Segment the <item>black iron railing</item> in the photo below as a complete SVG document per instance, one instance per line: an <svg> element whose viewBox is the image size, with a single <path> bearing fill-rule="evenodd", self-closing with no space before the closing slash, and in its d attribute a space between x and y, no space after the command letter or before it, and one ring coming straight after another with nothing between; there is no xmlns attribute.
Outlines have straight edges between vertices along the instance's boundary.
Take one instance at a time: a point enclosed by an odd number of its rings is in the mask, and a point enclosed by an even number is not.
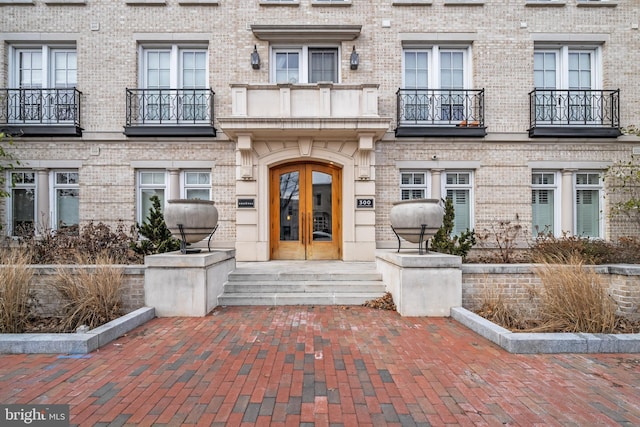
<svg viewBox="0 0 640 427"><path fill-rule="evenodd" d="M397 94L397 120L398 126L440 126L449 127L453 126L464 127L484 127L484 89L398 89Z"/></svg>
<svg viewBox="0 0 640 427"><path fill-rule="evenodd" d="M165 125L186 125L193 124L213 126L214 115L213 110L214 92L210 89L126 89L126 126Z"/></svg>
<svg viewBox="0 0 640 427"><path fill-rule="evenodd" d="M10 88L8 89L0 89L0 123L12 125L72 125L80 127L80 104L81 92L75 88Z"/></svg>
<svg viewBox="0 0 640 427"><path fill-rule="evenodd" d="M530 102L530 128L549 126L586 127L601 127L620 128L620 105L619 90L561 90L537 89L529 92Z"/></svg>

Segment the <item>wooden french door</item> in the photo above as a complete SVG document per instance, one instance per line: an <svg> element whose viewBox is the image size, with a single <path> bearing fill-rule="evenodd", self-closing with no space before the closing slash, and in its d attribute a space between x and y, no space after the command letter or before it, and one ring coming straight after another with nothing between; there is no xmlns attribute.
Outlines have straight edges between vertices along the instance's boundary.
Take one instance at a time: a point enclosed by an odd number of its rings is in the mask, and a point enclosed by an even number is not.
<svg viewBox="0 0 640 427"><path fill-rule="evenodd" d="M270 227L271 259L307 260L320 259L341 259L341 169L330 165L315 163L296 163L276 167L270 170Z"/></svg>

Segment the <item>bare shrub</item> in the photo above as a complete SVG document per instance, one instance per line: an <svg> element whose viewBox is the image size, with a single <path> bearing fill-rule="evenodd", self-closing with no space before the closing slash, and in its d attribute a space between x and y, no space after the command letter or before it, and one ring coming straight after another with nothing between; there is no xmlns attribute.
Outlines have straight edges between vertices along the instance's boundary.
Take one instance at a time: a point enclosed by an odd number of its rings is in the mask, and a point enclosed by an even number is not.
<svg viewBox="0 0 640 427"><path fill-rule="evenodd" d="M14 250L2 250L0 253L0 274L0 332L5 333L19 333L23 332L34 307L34 302L31 291L31 281L34 274L32 269L29 266L29 259L23 252Z"/></svg>
<svg viewBox="0 0 640 427"><path fill-rule="evenodd" d="M573 258L580 260L584 264L591 264L620 263L627 262L634 263L640 261L640 240L631 237L620 239L617 243L603 240L565 234L560 237L555 237L551 234L539 234L530 249L533 262L559 262L564 263Z"/></svg>
<svg viewBox="0 0 640 427"><path fill-rule="evenodd" d="M79 228L59 230L54 231L50 230L42 231L37 237L31 233L29 237L22 237L21 242L23 247L30 252L33 264L70 264L76 262L76 256L78 252L85 254L88 261L93 264L98 257L105 254L117 263L128 264L139 264L143 262L143 256L134 252L131 248L135 234L131 229L128 234L123 223L118 223L114 231L104 223L96 223L90 222Z"/></svg>
<svg viewBox="0 0 640 427"><path fill-rule="evenodd" d="M548 261L534 268L535 273L540 277L542 284L540 314L542 325L536 330L541 331L599 333L612 333L616 326L616 302L607 294L607 288L593 268L586 267L580 257L572 256L568 258L561 255L554 259L550 255Z"/></svg>
<svg viewBox="0 0 640 427"><path fill-rule="evenodd" d="M484 229L476 233L477 240L480 247L486 250L482 254L477 257L480 262L495 263L509 263L526 262L526 252L520 249L525 241L526 229L520 223L519 217L517 214L514 221L506 220L499 220L492 223L488 229Z"/></svg>
<svg viewBox="0 0 640 427"><path fill-rule="evenodd" d="M480 308L475 312L479 315L492 322L512 330L521 328L523 320L519 313L511 307L505 302L503 294L497 289L495 287L485 286L481 298L481 303Z"/></svg>
<svg viewBox="0 0 640 427"><path fill-rule="evenodd" d="M98 255L93 268L69 268L59 267L52 282L52 286L60 295L63 301L62 308L62 316L64 320L61 324L61 331L74 331L79 327L83 325L94 328L117 318L121 315L122 302L121 291L123 284L123 270L115 266L112 258L104 255ZM87 264L86 257L76 252L75 264Z"/></svg>

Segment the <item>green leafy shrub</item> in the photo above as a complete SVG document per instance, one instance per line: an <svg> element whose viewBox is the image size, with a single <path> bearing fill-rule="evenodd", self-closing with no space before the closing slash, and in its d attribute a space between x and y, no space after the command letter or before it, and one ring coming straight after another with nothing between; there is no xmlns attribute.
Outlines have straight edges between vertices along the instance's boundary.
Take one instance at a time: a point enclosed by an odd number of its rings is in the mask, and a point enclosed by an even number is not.
<svg viewBox="0 0 640 427"><path fill-rule="evenodd" d="M146 255L162 253L174 251L180 249L180 241L174 238L166 225L162 211L159 197L154 195L150 198L152 205L149 210L149 214L142 225L136 225L138 233L145 238L133 243L131 247L136 253Z"/></svg>
<svg viewBox="0 0 640 427"><path fill-rule="evenodd" d="M455 215L453 203L449 198L445 202L445 214L443 220L443 224L439 229L431 240L430 246L431 250L442 253L461 256L464 260L476 242L474 231L468 229L458 235L452 235L454 224Z"/></svg>

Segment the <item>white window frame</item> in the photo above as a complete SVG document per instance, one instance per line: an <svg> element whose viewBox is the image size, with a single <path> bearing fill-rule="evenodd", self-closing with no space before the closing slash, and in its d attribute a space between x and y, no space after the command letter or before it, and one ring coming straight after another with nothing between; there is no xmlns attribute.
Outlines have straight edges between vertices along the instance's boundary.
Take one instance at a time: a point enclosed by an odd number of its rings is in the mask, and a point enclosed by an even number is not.
<svg viewBox="0 0 640 427"><path fill-rule="evenodd" d="M535 88L541 90L557 90L564 91L573 89L577 91L584 90L592 90L597 91L602 89L602 55L600 46L578 45L549 46L541 45L536 45L534 52L534 58L536 53L550 53L554 54L556 59L555 70L556 74L555 83L555 87ZM570 54L579 54L581 53L589 53L590 57L590 86L587 88L571 88L569 80L569 60ZM569 109L574 108L589 100L582 97L573 101L578 104L571 106L571 99L567 100L568 105L558 106L556 101L551 102L550 100L545 98L544 92L540 92L538 100L539 108L551 108L553 116L562 122L566 123L572 115L572 111L561 111L562 108ZM590 116L594 118L591 122L588 118L588 109L578 108L578 117L575 121L581 125L586 119L588 123L596 124L599 122L595 119L601 114L594 110ZM544 125L553 123L546 120L536 120L537 124ZM598 102L592 104L591 109L598 109ZM541 118L549 117L547 113L543 113ZM548 107L549 102L556 107ZM571 98L573 95L568 94Z"/></svg>
<svg viewBox="0 0 640 427"><path fill-rule="evenodd" d="M531 177L533 182L533 175L538 174L548 174L553 175L554 183L552 184L537 184L531 183L532 197L534 190L553 190L553 201L554 205L553 216L553 226L551 232L554 237L561 237L561 202L562 198L561 193L561 181L562 177L560 171L550 170L538 170L536 169L531 171ZM538 237L538 233L546 231L544 230L535 230L533 224L533 212L532 215L532 222L531 233L534 238Z"/></svg>
<svg viewBox="0 0 640 427"><path fill-rule="evenodd" d="M468 229L473 230L475 226L474 199L474 170L456 169L451 169L449 170L445 170L441 172L441 198L446 200L448 190L467 190L469 199L469 224ZM469 177L469 182L466 184L447 184L447 174L467 174ZM454 226L452 233L455 235L464 232L466 230L459 230Z"/></svg>
<svg viewBox="0 0 640 427"><path fill-rule="evenodd" d="M212 196L212 175L210 170L183 170L180 175L181 189L181 198L185 199L189 199L189 190L208 190L208 196L206 200L211 200ZM189 179L187 178L192 174L204 174L208 176L208 183L196 183L192 184L188 183Z"/></svg>
<svg viewBox="0 0 640 427"><path fill-rule="evenodd" d="M14 232L14 217L13 213L14 209L14 202L15 198L13 195L13 190L20 189L29 190L33 190L34 203L33 220L34 234L38 225L38 219L36 214L38 211L38 189L37 182L38 180L37 171L26 169L20 169L16 170L7 171L6 190L11 196L6 199L9 201L7 208L8 229L6 233L10 236L18 236ZM33 174L33 183L17 183L12 186L15 174Z"/></svg>
<svg viewBox="0 0 640 427"><path fill-rule="evenodd" d="M270 52L271 64L274 64L270 68L270 82L276 83L277 62L276 57L278 53L293 52L299 54L299 59L298 82L281 82L279 83L309 84L309 74L310 58L309 51L316 49L324 49L331 50L336 52L336 81L332 83L341 83L341 46L337 44L306 44L304 45L275 45L270 47Z"/></svg>
<svg viewBox="0 0 640 427"><path fill-rule="evenodd" d="M17 44L9 46L9 87L19 89L34 89L33 91L25 90L20 92L20 102L9 108L15 108L13 115L23 121L36 123L63 122L68 120L69 112L74 110L74 106L70 104L75 97L73 90L77 85L77 74L78 68L76 43L56 44ZM25 53L39 53L41 62L39 83L32 80L27 84L21 80L21 55ZM65 68L68 78L70 71L73 76L71 79L65 78L65 84L56 84L55 67L55 61L57 53L73 54L75 58L75 68ZM42 89L59 89L56 91L47 91ZM58 91L61 89L70 89L67 91Z"/></svg>
<svg viewBox="0 0 640 427"><path fill-rule="evenodd" d="M453 90L458 88L443 88L441 74L441 54L449 52L462 53L463 80L461 90L467 90L472 88L472 77L473 73L471 61L472 55L472 49L470 44L458 45L407 46L403 47L401 64L402 70L402 88L411 90L416 89L415 97L416 105L409 102L405 105L405 110L414 112L405 120L437 124L449 124L458 121L454 111L460 111L452 106L460 104L454 103L455 95L447 102L440 96L431 96L430 91ZM413 87L407 86L406 71L406 53L427 53L427 87ZM445 104L450 106L450 116L445 116L442 109ZM467 111L463 104L462 111Z"/></svg>
<svg viewBox="0 0 640 427"><path fill-rule="evenodd" d="M164 213L167 198L169 195L169 183L168 174L165 169L139 169L136 174L136 216L138 224L145 222L149 212L143 209L143 190L162 190L164 194L161 206ZM154 176L163 175L163 182L162 184L154 182L147 184L143 184L143 174L155 174Z"/></svg>
<svg viewBox="0 0 640 427"><path fill-rule="evenodd" d="M171 102L170 97L178 96L176 90L189 89L210 90L209 59L208 44L167 44L145 43L139 45L139 84L141 89L157 89L153 87L149 87L148 74L149 61L148 54L155 52L169 52L169 78L168 87L161 85L158 89L164 91L162 97L167 98L164 102L168 109L158 109L158 120L155 119L156 114L150 113L150 117L145 117L144 122L149 123L160 122L159 116L166 120L170 120L180 117L188 123L192 123L193 118L184 111L179 116L177 111L173 111L179 104L190 106L195 102L194 98L183 91L181 100L186 100L183 104L176 102ZM184 63L184 53L205 53L204 85L185 88L183 79ZM197 116L196 122L209 122L211 113L205 104L206 113L206 117ZM195 114L195 106L187 111ZM148 97L142 97L146 102L150 102ZM201 105L200 102L194 105Z"/></svg>
<svg viewBox="0 0 640 427"><path fill-rule="evenodd" d="M417 198L407 198L409 199L403 197L403 191L406 190L412 191L419 190L423 191L424 195L425 196L421 198L430 198L431 190L431 175L428 170L406 169L401 169L399 174L400 200L413 200ZM424 184L416 184L412 183L408 184L403 184L402 179L404 174L412 174L412 176L418 174L424 176Z"/></svg>
<svg viewBox="0 0 640 427"><path fill-rule="evenodd" d="M50 202L49 203L51 211L51 224L53 230L59 230L58 224L59 218L57 190L78 190L78 201L80 201L79 171L76 169L65 169L63 170L52 170L49 174L49 185L50 191L49 198ZM76 183L58 183L57 177L62 174L76 174ZM78 208L78 226L79 224L79 206Z"/></svg>
<svg viewBox="0 0 640 427"><path fill-rule="evenodd" d="M463 89L471 88L472 70L470 57L472 58L471 45L436 45L421 47L404 47L402 54L402 87L407 89L405 75L405 52L427 52L428 56L428 77L427 88L419 88L422 89L441 89L440 56L441 52L463 52L463 70L464 74L463 81Z"/></svg>
<svg viewBox="0 0 640 427"><path fill-rule="evenodd" d="M596 239L603 239L605 230L604 205L604 194L603 171L597 170L581 170L573 173L572 181L573 180L572 204L573 208L573 234L577 236L586 237ZM587 236L578 233L577 194L578 190L598 190L598 236ZM577 184L577 176L583 174L595 174L599 175L599 179L598 184Z"/></svg>

